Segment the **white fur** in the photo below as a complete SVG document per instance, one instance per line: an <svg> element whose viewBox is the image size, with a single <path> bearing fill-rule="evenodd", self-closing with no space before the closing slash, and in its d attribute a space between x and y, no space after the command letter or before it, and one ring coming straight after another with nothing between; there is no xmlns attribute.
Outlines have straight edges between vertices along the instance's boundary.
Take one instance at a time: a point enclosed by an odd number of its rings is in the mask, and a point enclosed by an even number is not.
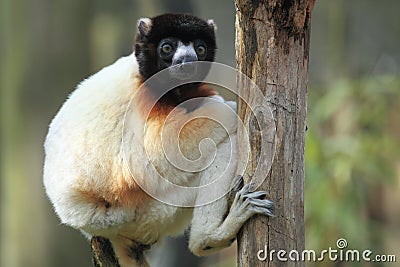
<svg viewBox="0 0 400 267"><path fill-rule="evenodd" d="M208 21L207 19L207 24L214 29L214 32L218 31L217 30L217 26L213 19L209 19Z"/></svg>
<svg viewBox="0 0 400 267"><path fill-rule="evenodd" d="M124 248L129 247L131 240L145 244L152 244L161 240L164 236L180 234L192 222L190 247L194 253L201 255L206 254L204 247L213 246L212 251L225 247L229 239L234 238L244 219L235 220L240 209L228 216L228 222L222 224L228 205L226 196L211 204L196 208L193 215L193 209L176 207L148 198L144 208L125 206L112 206L106 209L99 203L86 200L79 195L79 188L90 187L95 191L120 174L128 172L127 163L134 167L130 170L132 175L160 194L170 195L184 203L203 203L221 192L227 192L232 182L236 168L236 116L227 111L222 97L215 96L212 104L206 101L203 106L188 114L178 110L183 121L198 116L217 115L219 120L224 121L232 139L227 139L228 133L220 127L204 125L202 131L207 131L219 148L212 165L200 173L189 173L170 167L164 155L148 158L144 148L159 149L151 146L154 141L143 134L155 130L150 127L157 127L150 123L143 132L144 121L135 110L135 106L131 106L126 122L124 137L130 146L122 143L122 136L125 112L140 83L138 76L138 65L133 54L119 60L82 82L70 96L51 123L45 144L44 184L48 195L58 215L63 223L81 230L88 237L99 235L110 239L122 266L133 266L133 260L123 253ZM161 170L176 183L188 186L210 183L226 170L225 175L213 186L214 190L199 190L197 195L173 191L169 186L159 187L157 174L152 164ZM186 144L182 149L188 151L197 151L200 135L193 135L193 144ZM172 129L181 123L179 119L175 119L165 126L168 135L168 126ZM229 103L230 108L236 108L234 101ZM173 141L167 141L165 146L172 146ZM226 171L228 160L233 160ZM123 153L124 146L130 149Z"/></svg>
<svg viewBox="0 0 400 267"><path fill-rule="evenodd" d="M142 18L138 20L137 24L137 28L138 28L142 35L148 35L152 27L152 20L149 18Z"/></svg>

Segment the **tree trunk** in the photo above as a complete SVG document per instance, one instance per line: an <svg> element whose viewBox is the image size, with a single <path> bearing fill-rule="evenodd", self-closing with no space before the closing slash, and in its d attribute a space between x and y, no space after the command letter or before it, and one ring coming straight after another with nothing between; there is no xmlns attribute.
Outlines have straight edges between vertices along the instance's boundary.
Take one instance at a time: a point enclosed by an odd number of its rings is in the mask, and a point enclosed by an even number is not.
<svg viewBox="0 0 400 267"><path fill-rule="evenodd" d="M259 189L266 190L269 194L268 198L275 202L275 217L269 219L265 216L257 216L251 219L243 228L238 236L238 266L305 266L304 262L296 261L278 261L277 252L282 249L288 253L292 250L302 251L305 247L304 228L304 151L306 124L307 88L311 13L315 0L260 0L256 1L246 0L235 0L236 10L236 53L238 70L252 79L262 92L273 111L276 127L275 142L276 146L275 155L270 172L264 174L265 180ZM265 128L271 126L263 122L253 123L251 112L248 105L239 104L239 114L249 132L251 156L244 176L248 183L251 179L256 167L254 163L262 158L259 135ZM239 145L244 144L240 140L246 137L239 131ZM269 257L272 250L276 250L271 261ZM247 95L241 88L238 95ZM287 253L284 257L289 258ZM249 100L253 101L250 95Z"/></svg>
<svg viewBox="0 0 400 267"><path fill-rule="evenodd" d="M92 258L93 266L96 267L120 267L111 243L108 239L101 237L96 236L91 238Z"/></svg>

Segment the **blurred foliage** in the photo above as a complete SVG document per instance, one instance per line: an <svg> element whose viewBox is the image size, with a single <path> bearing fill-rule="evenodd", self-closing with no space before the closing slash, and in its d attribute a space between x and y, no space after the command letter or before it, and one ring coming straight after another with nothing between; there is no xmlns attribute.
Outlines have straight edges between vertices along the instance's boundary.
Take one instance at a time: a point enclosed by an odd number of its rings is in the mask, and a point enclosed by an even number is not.
<svg viewBox="0 0 400 267"><path fill-rule="evenodd" d="M388 252L382 245L390 232L383 233L388 219L383 205L374 210L374 205L382 204L382 192L384 187L390 187L399 186L394 167L400 162L400 144L399 139L400 133L395 122L400 122L400 114L398 110L400 103L400 78L391 76L373 76L356 80L340 79L318 89L314 87L309 89L308 131L306 141L306 175L305 190L306 241L308 249L326 249L330 246L336 249L336 240L340 238L346 238L351 249L370 249L376 253Z"/></svg>

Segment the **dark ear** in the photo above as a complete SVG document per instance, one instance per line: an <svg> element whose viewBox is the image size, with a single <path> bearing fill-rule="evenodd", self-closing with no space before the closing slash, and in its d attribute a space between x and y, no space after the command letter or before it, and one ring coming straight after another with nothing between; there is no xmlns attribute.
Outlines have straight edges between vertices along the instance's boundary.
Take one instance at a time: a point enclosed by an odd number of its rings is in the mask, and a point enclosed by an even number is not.
<svg viewBox="0 0 400 267"><path fill-rule="evenodd" d="M147 36L149 33L151 29L152 25L152 20L149 18L142 18L138 20L137 24L138 32L143 36Z"/></svg>
<svg viewBox="0 0 400 267"><path fill-rule="evenodd" d="M207 19L207 24L208 24L210 28L212 28L215 33L217 30L217 26L214 21L213 19L209 19L208 21Z"/></svg>

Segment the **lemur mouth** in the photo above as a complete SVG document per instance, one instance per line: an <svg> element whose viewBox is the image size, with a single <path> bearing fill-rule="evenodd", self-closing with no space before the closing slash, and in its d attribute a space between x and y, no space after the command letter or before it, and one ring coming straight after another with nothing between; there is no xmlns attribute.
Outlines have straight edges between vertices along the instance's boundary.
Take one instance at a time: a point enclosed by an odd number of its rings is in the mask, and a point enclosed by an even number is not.
<svg viewBox="0 0 400 267"><path fill-rule="evenodd" d="M175 78L181 80L188 80L192 78L196 75L197 71L197 65L192 62L188 62L184 63L175 65L169 67L169 72L172 78Z"/></svg>

